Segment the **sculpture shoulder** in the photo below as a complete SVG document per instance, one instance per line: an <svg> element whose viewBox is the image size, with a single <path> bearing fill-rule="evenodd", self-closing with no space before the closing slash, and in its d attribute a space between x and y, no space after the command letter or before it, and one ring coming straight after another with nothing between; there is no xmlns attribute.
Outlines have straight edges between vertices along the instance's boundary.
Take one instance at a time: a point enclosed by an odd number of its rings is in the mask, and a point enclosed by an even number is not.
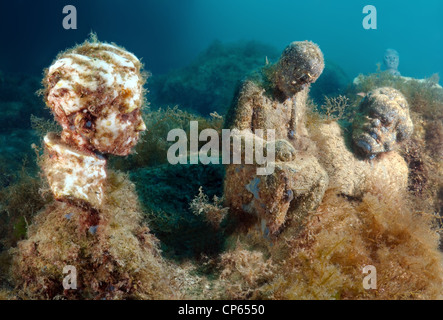
<svg viewBox="0 0 443 320"><path fill-rule="evenodd" d="M241 130L249 126L252 116L253 109L256 104L254 102L264 95L265 90L263 85L263 81L259 75L255 75L241 81L237 87L231 104L226 116L225 128L237 128Z"/></svg>
<svg viewBox="0 0 443 320"><path fill-rule="evenodd" d="M310 135L312 140L316 143L317 147L321 150L321 153L325 156L329 154L333 155L337 153L342 153L346 151L350 153L347 149L342 129L337 122L332 122L328 123L320 123L316 126L310 130Z"/></svg>
<svg viewBox="0 0 443 320"><path fill-rule="evenodd" d="M385 170L390 172L394 175L401 176L408 175L409 169L408 165L404 158L396 151L392 151L381 155L378 160L378 161L385 169Z"/></svg>

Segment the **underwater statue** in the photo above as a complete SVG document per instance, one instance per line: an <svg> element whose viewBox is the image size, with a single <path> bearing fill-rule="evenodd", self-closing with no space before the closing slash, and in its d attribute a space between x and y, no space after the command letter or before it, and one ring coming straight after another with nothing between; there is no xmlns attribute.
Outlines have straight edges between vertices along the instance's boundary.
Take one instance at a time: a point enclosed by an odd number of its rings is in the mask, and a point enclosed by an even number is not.
<svg viewBox="0 0 443 320"><path fill-rule="evenodd" d="M125 156L129 154L133 146L137 143L139 132L146 129L140 111L143 101L143 85L145 81L140 72L141 63L134 55L116 46L96 42L83 45L64 52L48 69L44 81L45 87L44 94L46 103L53 112L57 121L61 124L63 130L60 136L50 132L44 139L45 145L50 156L43 169L56 199L96 208L102 203L106 175L104 154L111 154Z"/></svg>
<svg viewBox="0 0 443 320"><path fill-rule="evenodd" d="M383 87L371 91L361 102L359 106L359 114L353 122L352 135L352 142L347 143L337 122L321 124L313 134L313 138L316 142L320 151L318 157L320 162L327 171L329 176L330 184L329 188L336 188L337 193L353 196L360 196L366 190L370 188L368 183L387 183L395 186L400 190L406 190L408 179L408 166L402 156L396 152L398 145L411 137L413 130L413 124L409 114L409 106L403 95L395 89L388 87Z"/></svg>
<svg viewBox="0 0 443 320"><path fill-rule="evenodd" d="M354 144L359 152L366 157L373 158L378 154L393 150L398 143L407 139L412 135L413 129L413 124L409 114L409 106L404 96L398 90L388 87L383 87L371 91L362 101L359 106L361 117L354 122L353 137Z"/></svg>
<svg viewBox="0 0 443 320"><path fill-rule="evenodd" d="M306 102L310 85L320 76L324 67L323 55L318 46L312 42L294 42L287 46L280 58L275 64L268 64L251 77L243 82L227 116L227 128L239 130L237 134L246 139L264 139L265 144L272 143L275 151L274 171L269 174L257 175L256 170L257 164L231 164L227 166L224 189L226 203L233 215L241 220L261 223L262 230L273 234L277 233L285 222L297 221L318 205L321 200L328 182L327 174L310 151L312 144L305 126L305 116ZM267 141L268 130L274 130L276 141ZM253 133L258 129L264 130L263 136L258 136Z"/></svg>
<svg viewBox="0 0 443 320"><path fill-rule="evenodd" d="M387 49L385 52L383 61L385 67L387 71L393 75L399 76L401 75L399 71L398 72L399 60L399 55L397 51L393 49Z"/></svg>
<svg viewBox="0 0 443 320"><path fill-rule="evenodd" d="M141 108L144 102L144 88L145 77L141 71L142 65L134 55L115 45L99 42L93 39L61 53L45 73L43 94L46 102L63 129L61 134L49 133L44 137L45 152L40 162L55 200L38 213L28 231L27 239L19 242L14 254L12 272L17 284L23 288L22 295L27 298L50 299L78 299L175 298L175 293L170 278L171 271L162 259L157 245L158 241L142 221L142 216L134 186L125 174L106 169L106 154L127 156L145 128L141 115Z"/></svg>

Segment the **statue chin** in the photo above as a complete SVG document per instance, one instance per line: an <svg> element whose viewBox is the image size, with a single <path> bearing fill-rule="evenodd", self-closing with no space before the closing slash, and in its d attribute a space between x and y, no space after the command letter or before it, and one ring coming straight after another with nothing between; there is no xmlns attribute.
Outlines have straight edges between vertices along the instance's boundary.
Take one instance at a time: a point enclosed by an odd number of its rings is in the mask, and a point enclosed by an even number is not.
<svg viewBox="0 0 443 320"><path fill-rule="evenodd" d="M384 149L383 143L380 142L378 136L374 133L369 133L365 132L360 135L354 139L354 143L357 148L359 154L371 159L375 157L377 154L388 151Z"/></svg>
<svg viewBox="0 0 443 320"><path fill-rule="evenodd" d="M401 75L399 71L395 68L391 68L387 70L389 73L396 76L400 76Z"/></svg>

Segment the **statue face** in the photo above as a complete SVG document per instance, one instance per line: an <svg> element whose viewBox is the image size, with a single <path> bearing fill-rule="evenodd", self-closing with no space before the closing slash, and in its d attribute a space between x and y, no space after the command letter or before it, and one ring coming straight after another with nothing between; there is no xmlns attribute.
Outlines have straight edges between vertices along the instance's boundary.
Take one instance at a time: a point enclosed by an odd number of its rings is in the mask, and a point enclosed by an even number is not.
<svg viewBox="0 0 443 320"><path fill-rule="evenodd" d="M276 86L288 97L290 97L302 90L308 85L316 81L321 74L324 68L324 61L322 53L317 45L311 42L304 41L302 42L293 42L285 49L280 59L276 65Z"/></svg>
<svg viewBox="0 0 443 320"><path fill-rule="evenodd" d="M399 56L397 51L392 49L387 49L384 56L384 63L387 69L393 69L397 70L399 65Z"/></svg>
<svg viewBox="0 0 443 320"><path fill-rule="evenodd" d="M75 145L81 149L124 156L130 153L132 147L136 144L139 137L139 132L146 129L140 112L143 101L143 87L144 79L140 72L141 63L134 55L119 47L104 43L86 43L64 53L50 67L45 78L46 88L46 101L48 105L54 112L63 129L62 137L67 143Z"/></svg>
<svg viewBox="0 0 443 320"><path fill-rule="evenodd" d="M378 154L390 151L394 149L397 143L409 138L412 133L413 127L412 122L409 116L409 111L407 102L401 93L392 88L380 88L370 92L360 105L361 116L354 121L353 136L353 141L356 148L357 152L368 158L373 158Z"/></svg>
<svg viewBox="0 0 443 320"><path fill-rule="evenodd" d="M129 154L130 150L135 146L138 141L140 131L146 130L145 124L142 118L140 109L138 108L129 113L120 113L115 110L110 110L95 120L95 133L93 137L90 141L94 148L104 153L109 153L119 155L125 155Z"/></svg>

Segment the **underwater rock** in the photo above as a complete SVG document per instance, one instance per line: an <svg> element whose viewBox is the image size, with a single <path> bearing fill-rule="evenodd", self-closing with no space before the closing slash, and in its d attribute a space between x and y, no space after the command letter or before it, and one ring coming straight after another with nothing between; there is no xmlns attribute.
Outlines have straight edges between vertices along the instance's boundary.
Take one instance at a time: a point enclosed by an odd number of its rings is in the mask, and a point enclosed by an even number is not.
<svg viewBox="0 0 443 320"><path fill-rule="evenodd" d="M324 101L325 96L331 97L332 96L336 96L344 94L351 80L341 67L337 64L331 60L325 59L325 68L321 75L316 82L312 84L309 95L317 104L321 105Z"/></svg>
<svg viewBox="0 0 443 320"><path fill-rule="evenodd" d="M266 59L271 60L278 58L278 51L274 48L258 42L253 41L230 43L224 44L219 41L215 41L192 62L186 67L172 71L164 75L156 75L150 78L151 105L155 107L161 107L178 105L182 108L206 116L215 111L222 115L225 114L231 102L238 84L247 74L266 63Z"/></svg>
<svg viewBox="0 0 443 320"><path fill-rule="evenodd" d="M311 42L292 42L284 51L279 61L272 65L267 65L252 78L245 81L242 85L227 116L227 127L240 130L239 136L254 137L254 129L265 129L264 138L268 129L275 130L276 159L274 172L267 176L255 176L256 165L228 165L225 181L224 193L226 200L226 205L230 207L230 213L244 220L258 218L271 233L276 233L286 221L302 217L308 211L316 207L321 199L328 181L327 175L309 150L313 148L305 124L306 101L310 84L316 80L323 70L323 56L318 46Z"/></svg>
<svg viewBox="0 0 443 320"><path fill-rule="evenodd" d="M160 245L164 255L179 260L184 258L197 257L204 255L212 255L221 251L224 241L222 233L215 230L209 225L202 216L195 215L190 208L190 204L198 193L201 186L211 200L215 195L220 196L223 191L224 166L220 165L174 165L167 164L163 165L132 170L129 176L136 186L136 190L153 234L161 241Z"/></svg>
<svg viewBox="0 0 443 320"><path fill-rule="evenodd" d="M402 83L406 83L410 82L412 86L420 87L416 85L418 83L419 85L423 84L428 89L429 87L437 89L442 89L442 86L438 82L439 80L438 75L434 75L429 78L422 79L418 79L410 77L402 76L394 76L385 70L381 72L373 73L374 74L365 75L361 74L354 78L352 82L353 86L357 88L368 84L365 82L372 82L372 84L378 83L377 85L371 86L371 90L375 88L380 87L384 85L392 86L394 84L398 84L401 86ZM357 90L364 94L366 94L366 91ZM377 79L374 82L374 76ZM383 83L387 81L387 84Z"/></svg>
<svg viewBox="0 0 443 320"><path fill-rule="evenodd" d="M409 138L413 131L413 124L409 114L409 107L405 98L400 92L395 89L387 87L382 87L369 92L360 104L359 108L361 115L354 121L353 134L353 142L358 152L366 157L372 158L379 154L393 150L399 143Z"/></svg>

